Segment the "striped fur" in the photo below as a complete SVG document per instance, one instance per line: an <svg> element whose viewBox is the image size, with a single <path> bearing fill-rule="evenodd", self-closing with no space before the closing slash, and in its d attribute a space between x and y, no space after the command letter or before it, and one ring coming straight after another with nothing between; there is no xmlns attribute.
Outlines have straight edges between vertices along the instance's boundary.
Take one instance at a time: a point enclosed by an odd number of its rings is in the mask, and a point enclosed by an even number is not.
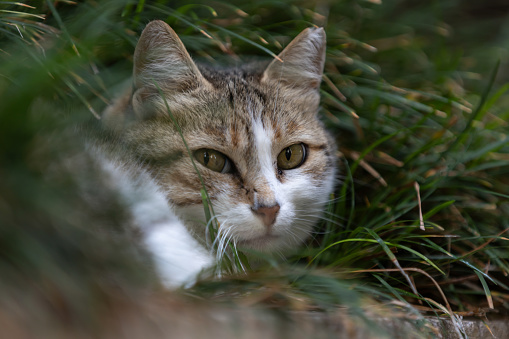
<svg viewBox="0 0 509 339"><path fill-rule="evenodd" d="M323 127L317 116L319 105L319 88L325 56L325 34L322 28L308 28L295 38L279 56L283 61L274 60L269 63L222 69L215 69L194 63L176 33L163 21L152 21L144 30L136 48L134 62L134 88L105 111L103 119L106 129L115 135L116 142L122 145L125 163L134 163L148 173L166 199L168 205L195 238L205 245L205 221L200 192L201 185L183 141L166 108L167 104L182 131L185 140L192 151L203 148L213 149L226 155L234 165L233 173L217 173L197 163L221 226L220 237L231 241L239 247L274 253L286 253L295 249L310 235L334 186L335 176L335 148L333 140ZM298 142L306 145L307 158L300 167L289 170L278 169L276 163L277 155L287 147ZM279 205L274 224L267 226L255 211L262 207ZM153 252L162 251L153 247Z"/></svg>

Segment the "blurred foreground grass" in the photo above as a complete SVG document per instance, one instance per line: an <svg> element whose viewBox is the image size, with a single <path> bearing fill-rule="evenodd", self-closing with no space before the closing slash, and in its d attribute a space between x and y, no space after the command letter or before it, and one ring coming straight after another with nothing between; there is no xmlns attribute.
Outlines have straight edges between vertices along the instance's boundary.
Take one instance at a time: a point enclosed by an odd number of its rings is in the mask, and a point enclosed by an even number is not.
<svg viewBox="0 0 509 339"><path fill-rule="evenodd" d="M486 6L473 1L435 1L425 5L409 1L306 1L224 2L148 1L60 1L0 2L0 288L2 309L15 318L36 314L43 323L100 328L101 319L108 319L123 303L134 305L158 288L145 254L118 199L103 189L105 184L95 168L80 157L82 146L72 126L96 117L117 93L116 89L130 77L133 50L138 36L148 20L164 19L176 30L193 57L211 62L226 55L236 63L244 55L270 57L308 25L325 26L329 43L323 89L323 120L338 139L342 181L313 240L285 264L217 281L205 280L181 294L210 303L233 302L288 310L318 310L329 312L342 305L354 316L365 320L366 306L375 301L395 314L401 310L417 319L413 326L424 326L419 313L461 315L507 314L509 307L509 257L507 231L509 227L509 128L507 51L509 5L497 0ZM87 196L75 193L85 185ZM176 296L160 291L169 300Z"/></svg>

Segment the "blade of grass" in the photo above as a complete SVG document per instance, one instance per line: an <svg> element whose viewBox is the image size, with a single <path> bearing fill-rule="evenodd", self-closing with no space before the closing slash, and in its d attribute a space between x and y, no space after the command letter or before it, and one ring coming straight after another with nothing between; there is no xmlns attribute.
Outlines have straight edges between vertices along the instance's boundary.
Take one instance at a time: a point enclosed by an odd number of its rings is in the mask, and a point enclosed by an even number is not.
<svg viewBox="0 0 509 339"><path fill-rule="evenodd" d="M437 206L436 206L423 215L423 219L425 220L428 219L439 212L440 211L456 202L454 201L456 200L452 200L445 202Z"/></svg>
<svg viewBox="0 0 509 339"><path fill-rule="evenodd" d="M373 239L359 238L347 238L349 239L344 239L333 243L318 252L309 262L306 267L309 267L314 260L315 260L324 252L335 246L345 243L352 242L356 242L379 243L378 240ZM406 246L389 242L384 242L386 246L391 246L405 250L417 256L434 268L443 275L445 274L439 267L428 258L422 254L417 251L410 248Z"/></svg>
<svg viewBox="0 0 509 339"><path fill-rule="evenodd" d="M430 279L433 283L436 288L439 292L446 305L448 311L452 313L452 309L443 291L440 286L434 278L426 272L424 270L412 267L408 267L400 270L399 268L395 269L377 269L357 270L353 271L354 273L361 272L397 272L397 271L401 272L401 270L405 271L412 271L417 272L424 275ZM416 295L420 295L418 294L416 293Z"/></svg>
<svg viewBox="0 0 509 339"><path fill-rule="evenodd" d="M59 26L62 31L66 36L70 42L72 46L73 49L78 56L80 56L80 54L73 39L69 33L60 16L58 12L54 6L52 1L50 0L46 0L46 2Z"/></svg>
<svg viewBox="0 0 509 339"><path fill-rule="evenodd" d="M476 108L473 112L465 127L459 134L455 140L448 148L443 155L444 156L456 148L456 146L462 143L468 135L473 127L473 122L477 120L481 116L484 111L483 109L496 78L500 64L500 60L498 60L490 76L488 84L485 89L482 95L479 103Z"/></svg>
<svg viewBox="0 0 509 339"><path fill-rule="evenodd" d="M467 266L473 269L476 274L480 274L487 278L496 285L497 285L497 282L487 274L483 272L483 271L476 267L472 264L465 260L462 259L458 260Z"/></svg>
<svg viewBox="0 0 509 339"><path fill-rule="evenodd" d="M235 37L236 38L245 42L265 52L271 56L275 59L281 62L283 62L284 61L279 58L279 56L267 48L257 43L238 34L230 30L224 28L218 25L213 24L209 22L207 22L200 20L200 22L204 23L219 30Z"/></svg>
<svg viewBox="0 0 509 339"><path fill-rule="evenodd" d="M374 277L390 292L399 300L403 303L407 305L408 305L408 303L401 295L398 291L389 284L381 277L377 274L373 274Z"/></svg>
<svg viewBox="0 0 509 339"><path fill-rule="evenodd" d="M14 11L10 10L6 10L0 9L0 12L3 13L16 14L16 16L21 17L25 17L25 16L38 18L39 19L44 20L46 16L42 15L29 13L23 12Z"/></svg>
<svg viewBox="0 0 509 339"><path fill-rule="evenodd" d="M491 309L494 309L493 299L491 293L491 292L487 283L483 276L477 271L474 271L478 277L483 287L486 297L488 303L488 307Z"/></svg>
<svg viewBox="0 0 509 339"><path fill-rule="evenodd" d="M385 242L381 239L379 235L371 229L367 228L364 229L380 244L380 245L384 251L388 256L394 265L398 268L409 284L413 292L417 295L418 293L416 288L412 281L406 272L404 271L396 257L388 247Z"/></svg>

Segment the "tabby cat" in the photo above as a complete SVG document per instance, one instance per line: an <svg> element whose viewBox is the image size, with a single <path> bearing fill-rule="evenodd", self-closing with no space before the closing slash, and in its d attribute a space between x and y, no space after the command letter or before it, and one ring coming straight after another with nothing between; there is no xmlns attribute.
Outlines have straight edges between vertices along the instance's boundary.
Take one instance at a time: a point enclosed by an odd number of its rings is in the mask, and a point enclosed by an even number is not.
<svg viewBox="0 0 509 339"><path fill-rule="evenodd" d="M154 257L157 271L166 285L172 286L191 281L200 270L213 264L214 258L207 248L207 229L201 192L202 184L193 164L193 160L201 176L214 208L219 226L217 240L224 249L227 240L238 248L268 253L285 254L295 249L309 236L332 192L335 180L335 146L331 137L324 129L317 116L319 105L319 90L325 58L325 34L323 28L309 28L300 33L273 61L220 69L195 63L174 31L164 21L152 21L143 31L134 54L133 88L103 112L103 127L110 135L109 141L100 147L104 166L118 184L131 205L135 221L140 227L144 242Z"/></svg>

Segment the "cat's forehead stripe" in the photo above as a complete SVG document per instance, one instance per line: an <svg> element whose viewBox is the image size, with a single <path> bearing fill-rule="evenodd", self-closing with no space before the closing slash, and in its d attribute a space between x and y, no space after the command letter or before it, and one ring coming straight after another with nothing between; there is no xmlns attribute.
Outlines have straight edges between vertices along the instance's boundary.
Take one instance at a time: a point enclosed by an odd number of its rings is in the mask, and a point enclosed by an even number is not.
<svg viewBox="0 0 509 339"><path fill-rule="evenodd" d="M260 119L253 119L253 133L256 153L261 176L263 178L258 180L265 183L268 187L264 187L263 195L255 201L255 205L260 204L270 206L278 202L278 190L279 182L276 176L272 154L272 147L273 133L271 129L265 127Z"/></svg>

